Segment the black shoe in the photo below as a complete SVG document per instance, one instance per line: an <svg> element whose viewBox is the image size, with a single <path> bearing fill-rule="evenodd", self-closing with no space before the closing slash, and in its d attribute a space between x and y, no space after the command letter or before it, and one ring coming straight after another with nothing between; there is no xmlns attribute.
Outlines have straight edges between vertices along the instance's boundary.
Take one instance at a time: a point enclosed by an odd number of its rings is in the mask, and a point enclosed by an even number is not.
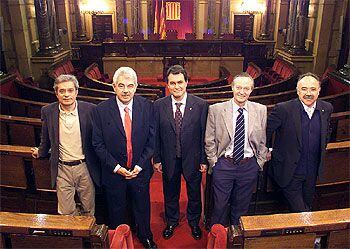
<svg viewBox="0 0 350 249"><path fill-rule="evenodd" d="M176 223L172 225L167 225L165 229L163 231L163 237L164 239L168 239L171 238L174 232L175 226L176 228L179 224L180 223Z"/></svg>
<svg viewBox="0 0 350 249"><path fill-rule="evenodd" d="M202 232L199 226L197 225L195 226L191 226L191 229L192 237L197 240L200 240L202 236Z"/></svg>
<svg viewBox="0 0 350 249"><path fill-rule="evenodd" d="M152 240L154 239L147 239L142 242L142 243L144 247L144 248L149 249L156 249L158 248L154 241Z"/></svg>

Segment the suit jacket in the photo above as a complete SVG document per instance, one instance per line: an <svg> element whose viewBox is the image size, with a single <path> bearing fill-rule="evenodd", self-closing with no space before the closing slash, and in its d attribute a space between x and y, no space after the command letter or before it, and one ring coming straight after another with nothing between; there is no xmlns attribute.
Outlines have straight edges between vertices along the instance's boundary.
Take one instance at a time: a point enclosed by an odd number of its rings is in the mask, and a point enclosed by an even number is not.
<svg viewBox="0 0 350 249"><path fill-rule="evenodd" d="M47 157L50 150L51 154L50 158L51 174L51 183L53 188L55 185L58 171L59 149L59 105L57 101L42 108L41 113L42 126L41 137L41 142L39 148L39 157ZM86 162L90 175L97 186L100 186L100 163L92 146L92 121L91 116L95 106L94 104L81 101L78 101L78 111L82 143L83 152L85 156Z"/></svg>
<svg viewBox="0 0 350 249"><path fill-rule="evenodd" d="M204 137L208 106L207 102L202 99L188 93L182 122L181 135L181 147L183 172L186 179L189 180L193 174L199 174L199 168L201 163L206 163L206 159L204 147ZM155 106L156 130L156 148L154 156L154 162L157 163L161 162L165 176L169 179L173 176L176 160L176 142L175 123L171 96L167 96L156 101L154 105Z"/></svg>
<svg viewBox="0 0 350 249"><path fill-rule="evenodd" d="M212 167L222 155L224 156L226 148L228 147L232 139L234 138L235 130L233 118L233 98L229 101L215 104L209 107L208 117L205 138L205 148L210 167L208 173L212 173ZM251 147L259 165L262 171L266 158L267 148L265 147L266 137L265 129L266 129L267 110L266 106L251 101L247 101L248 121L248 141Z"/></svg>
<svg viewBox="0 0 350 249"><path fill-rule="evenodd" d="M301 118L299 109L303 108L300 99L296 99L277 104L268 117L267 126L267 148L273 148L272 154L271 165L272 167L270 172L280 187L285 187L291 180L298 163L301 153ZM333 108L331 104L321 100L317 100L315 111L320 111L321 127L321 149L320 162L318 166L318 174L320 175L322 169L324 156L326 151L326 147L330 134L329 121ZM272 142L273 134L275 134L274 145Z"/></svg>
<svg viewBox="0 0 350 249"><path fill-rule="evenodd" d="M106 186L113 186L113 182L124 180L122 176L113 172L117 164L126 167L127 161L127 157L126 136L115 95L107 100L99 104L95 110L93 116L94 127L93 132L93 145L97 154L101 160L102 170L102 184ZM133 100L132 115L132 147L133 151L132 164L132 168L136 165L140 166L142 170L137 177L149 180L153 172L150 160L153 154L154 148L154 137L155 133L153 107L151 102L144 98L139 96L134 96Z"/></svg>

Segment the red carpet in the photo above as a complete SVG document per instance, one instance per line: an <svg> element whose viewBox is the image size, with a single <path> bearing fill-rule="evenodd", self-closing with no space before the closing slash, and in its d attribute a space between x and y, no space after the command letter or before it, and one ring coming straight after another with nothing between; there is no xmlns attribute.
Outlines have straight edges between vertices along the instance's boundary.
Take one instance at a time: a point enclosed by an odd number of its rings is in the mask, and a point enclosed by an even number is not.
<svg viewBox="0 0 350 249"><path fill-rule="evenodd" d="M151 228L153 233L154 239L159 248L206 248L207 240L207 233L203 227L203 222L200 225L202 229L203 235L201 240L195 240L191 235L191 230L187 222L186 217L187 198L186 191L186 184L183 178L182 181L180 199L180 222L179 226L175 230L174 235L168 240L163 239L162 232L165 227L164 216L164 203L163 198L162 179L161 174L155 172L151 180L150 186L151 202ZM141 244L134 235L134 240L135 248L142 248Z"/></svg>

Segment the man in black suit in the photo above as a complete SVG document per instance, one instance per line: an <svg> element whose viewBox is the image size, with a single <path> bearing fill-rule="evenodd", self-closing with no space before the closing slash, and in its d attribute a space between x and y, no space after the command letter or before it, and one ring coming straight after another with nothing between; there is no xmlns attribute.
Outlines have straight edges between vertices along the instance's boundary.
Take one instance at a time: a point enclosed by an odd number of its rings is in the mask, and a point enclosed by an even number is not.
<svg viewBox="0 0 350 249"><path fill-rule="evenodd" d="M309 73L300 76L297 85L297 91L299 98L285 102L277 104L268 117L267 126L267 146L270 151L267 158L271 158L271 173L274 180L278 184L290 206L292 212L310 211L315 190L317 176L321 175L322 171L326 147L330 133L329 125L331 113L333 109L331 104L318 99L320 91L320 82L317 76ZM274 145L272 139L274 133L275 135Z"/></svg>
<svg viewBox="0 0 350 249"><path fill-rule="evenodd" d="M163 174L163 188L165 203L165 216L167 225L163 232L163 237L168 240L173 234L175 228L179 223L179 202L181 182L181 175L183 175L186 181L188 201L187 212L187 219L192 231L192 236L196 239L200 239L202 234L199 224L201 213L201 173L206 171L206 157L204 149L204 138L208 106L205 101L197 97L186 92L188 77L186 72L180 65L176 65L169 68L167 72L167 86L171 95L158 100L155 103L156 133L156 146L154 158L154 166L155 170Z"/></svg>
<svg viewBox="0 0 350 249"><path fill-rule="evenodd" d="M97 154L101 160L102 168L102 185L105 191L107 200L109 215L109 223L110 227L114 228L119 225L127 222L127 210L132 210L137 236L145 248L158 248L153 240L153 236L150 227L150 198L149 187L153 169L150 161L154 150L154 141L155 129L152 103L148 100L139 96L134 96L137 86L137 76L134 70L128 67L121 67L115 73L113 79L113 87L116 95L101 103L97 106L93 116L94 125L93 134L93 145ZM131 203L131 207L127 206Z"/></svg>
<svg viewBox="0 0 350 249"><path fill-rule="evenodd" d="M54 88L58 101L42 108L41 115L42 122L41 141L39 148L32 148L32 155L34 158L47 157L50 151L51 181L52 187L56 186L58 201L58 213L66 215L86 215L93 216L95 211L95 190L93 182L99 186L100 184L100 167L98 158L95 153L92 144L92 126L91 115L96 105L81 101L76 101L79 85L75 76L71 75L62 75L57 77L54 83ZM79 195L83 210L78 210L74 198L76 191Z"/></svg>

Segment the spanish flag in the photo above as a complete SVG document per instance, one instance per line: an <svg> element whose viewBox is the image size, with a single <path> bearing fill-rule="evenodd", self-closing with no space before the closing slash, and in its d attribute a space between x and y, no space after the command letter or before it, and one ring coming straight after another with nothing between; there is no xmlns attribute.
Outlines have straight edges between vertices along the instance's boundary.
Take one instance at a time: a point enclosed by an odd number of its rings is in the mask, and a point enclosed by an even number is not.
<svg viewBox="0 0 350 249"><path fill-rule="evenodd" d="M156 6L155 4L154 20L154 34L157 34L158 32L158 20L159 16L158 7L158 0L156 0L155 2Z"/></svg>
<svg viewBox="0 0 350 249"><path fill-rule="evenodd" d="M166 37L166 32L165 15L165 10L164 1L162 0L161 3L160 18L159 27L159 31L160 37L161 39L165 39Z"/></svg>

